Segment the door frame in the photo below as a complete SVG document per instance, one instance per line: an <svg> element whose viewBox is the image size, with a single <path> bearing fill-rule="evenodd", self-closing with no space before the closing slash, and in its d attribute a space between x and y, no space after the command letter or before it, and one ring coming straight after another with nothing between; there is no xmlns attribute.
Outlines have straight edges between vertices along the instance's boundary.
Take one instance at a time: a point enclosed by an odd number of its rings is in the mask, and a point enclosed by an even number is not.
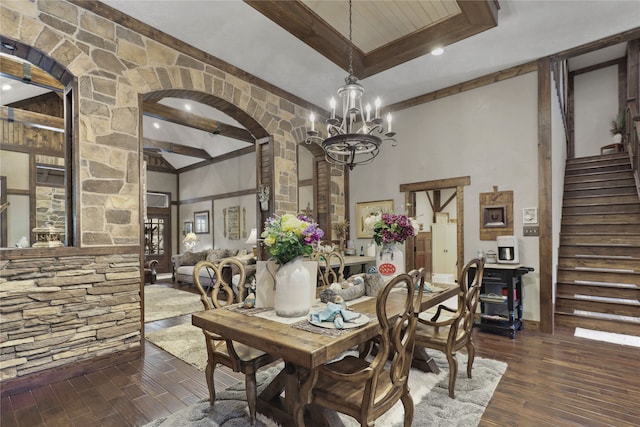
<svg viewBox="0 0 640 427"><path fill-rule="evenodd" d="M458 262L457 269L457 278L460 275L464 262L464 186L470 185L471 181L470 176L459 177L402 184L400 184L400 192L405 192L405 205L408 212L408 216L412 217L416 215L416 192L456 188L456 199L457 217L456 221L457 227L457 258ZM406 270L410 271L415 268L414 257L412 253L411 256L405 256ZM410 237L407 241L406 247L415 248L415 237Z"/></svg>

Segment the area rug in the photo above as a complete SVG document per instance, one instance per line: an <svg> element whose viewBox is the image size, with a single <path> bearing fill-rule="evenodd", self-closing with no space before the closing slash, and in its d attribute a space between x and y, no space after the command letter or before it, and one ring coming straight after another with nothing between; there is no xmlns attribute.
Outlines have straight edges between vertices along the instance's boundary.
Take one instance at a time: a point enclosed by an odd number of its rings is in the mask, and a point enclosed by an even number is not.
<svg viewBox="0 0 640 427"><path fill-rule="evenodd" d="M204 335L201 329L188 323L149 332L145 335L146 339L155 345L201 370L205 371L207 360L207 355Z"/></svg>
<svg viewBox="0 0 640 427"><path fill-rule="evenodd" d="M473 427L478 425L483 413L491 398L495 389L507 367L507 363L476 357L474 364L472 380L466 377L466 355L458 354L459 371L456 383L456 399L448 398L448 364L443 353L429 350L442 371L437 375L423 372L413 369L410 374L410 386L415 406L414 418L412 426L424 427L429 426ZM232 427L249 425L244 383L242 382L225 390L216 391L216 403L213 408L205 400L168 416L149 423L145 427L184 427L188 426L211 427ZM375 423L381 426L401 426L404 412L401 403L399 403ZM257 377L259 393L281 369L277 367L259 371ZM258 413L256 426L277 427L278 424ZM359 425L353 418L342 416L343 421L347 427L355 427Z"/></svg>
<svg viewBox="0 0 640 427"><path fill-rule="evenodd" d="M574 336L589 339L630 346L640 347L640 337L622 334L586 329L578 327L574 331Z"/></svg>
<svg viewBox="0 0 640 427"><path fill-rule="evenodd" d="M145 322L150 322L196 312L204 309L199 295L161 285L148 285L144 287L144 302Z"/></svg>

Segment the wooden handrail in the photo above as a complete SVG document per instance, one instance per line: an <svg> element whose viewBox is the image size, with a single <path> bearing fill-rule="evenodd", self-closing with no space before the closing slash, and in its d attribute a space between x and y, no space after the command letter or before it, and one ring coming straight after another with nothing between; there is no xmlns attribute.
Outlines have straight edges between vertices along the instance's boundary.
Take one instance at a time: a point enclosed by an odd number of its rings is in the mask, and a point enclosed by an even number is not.
<svg viewBox="0 0 640 427"><path fill-rule="evenodd" d="M625 130L624 135L626 140L627 150L629 154L636 185L637 192L640 199L640 118L640 114L638 110L638 104L635 100L628 103L625 112Z"/></svg>

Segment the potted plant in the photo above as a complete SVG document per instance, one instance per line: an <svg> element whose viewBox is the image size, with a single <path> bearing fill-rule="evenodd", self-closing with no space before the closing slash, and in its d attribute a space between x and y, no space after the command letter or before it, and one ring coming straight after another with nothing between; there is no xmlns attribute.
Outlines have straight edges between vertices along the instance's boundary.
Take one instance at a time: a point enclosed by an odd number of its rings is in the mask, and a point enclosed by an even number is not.
<svg viewBox="0 0 640 427"><path fill-rule="evenodd" d="M610 131L613 136L613 144L620 144L622 141L622 136L625 130L625 121L626 117L624 111L620 111L616 119L612 120L611 127Z"/></svg>

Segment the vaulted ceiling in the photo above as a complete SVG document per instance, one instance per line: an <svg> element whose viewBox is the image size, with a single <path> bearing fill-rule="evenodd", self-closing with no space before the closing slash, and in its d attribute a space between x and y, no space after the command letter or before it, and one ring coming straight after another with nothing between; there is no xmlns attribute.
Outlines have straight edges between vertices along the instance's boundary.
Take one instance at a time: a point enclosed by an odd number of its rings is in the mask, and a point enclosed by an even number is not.
<svg viewBox="0 0 640 427"><path fill-rule="evenodd" d="M640 2L633 0L560 0L550 1L528 0L458 0L389 0L383 1L353 0L353 70L371 96L380 95L386 105L393 105L444 88L529 62L545 56L558 54L621 33L637 30L640 22ZM156 36L177 46L191 46L219 59L231 69L240 70L255 80L264 82L312 108L326 109L330 98L343 81L349 66L349 18L347 1L309 0L105 0L101 1L69 0L84 7L117 19L120 12L130 16L121 21L143 23L154 28ZM186 101L174 93L163 97L145 101L144 134L146 147L178 168L241 149L248 145L243 126L224 112L193 99ZM590 53L588 48L574 61L582 64L611 59L624 54L624 44ZM445 47L445 53L438 57L428 54L434 47ZM184 110L188 102L195 117L186 120Z"/></svg>

